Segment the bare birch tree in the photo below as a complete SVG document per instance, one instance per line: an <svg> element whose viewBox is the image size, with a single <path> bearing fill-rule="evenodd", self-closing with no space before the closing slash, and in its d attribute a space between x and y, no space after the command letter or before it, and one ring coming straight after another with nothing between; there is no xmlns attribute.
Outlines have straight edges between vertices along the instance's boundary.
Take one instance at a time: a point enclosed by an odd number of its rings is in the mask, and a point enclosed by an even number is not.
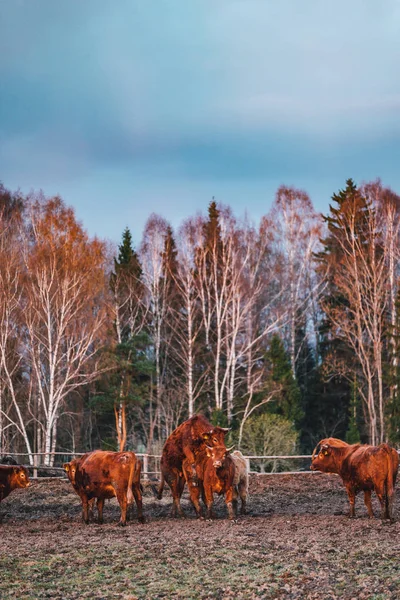
<svg viewBox="0 0 400 600"><path fill-rule="evenodd" d="M321 233L321 219L314 210L311 200L305 192L291 187L281 186L277 191L274 205L271 212L271 218L275 235L275 242L282 257L281 272L281 285L289 312L287 341L293 374L295 374L298 356L301 349L301 344L296 346L296 333L300 320L307 321L310 310L317 294L320 282L312 281L313 263L313 257L317 247Z"/></svg>
<svg viewBox="0 0 400 600"><path fill-rule="evenodd" d="M372 444L384 441L385 432L383 378L383 360L382 356L385 316L388 306L387 264L388 256L388 248L382 237L377 212L370 203L364 208L360 193L356 193L348 197L337 217L340 228L334 236L340 252L340 262L331 265L335 285L344 300L340 303L324 304L324 308L335 329L335 336L344 339L353 350L358 362L362 379L359 390L366 409L370 440Z"/></svg>
<svg viewBox="0 0 400 600"><path fill-rule="evenodd" d="M196 272L196 257L201 241L201 233L204 222L200 217L195 219L190 219L183 223L178 232L178 256L176 272L170 274L175 282L177 293L177 303L171 307L171 317L170 324L172 328L174 340L171 346L171 356L178 366L183 390L187 400L187 412L189 417L194 415L196 401L203 391L208 371L207 363L200 368L199 361L201 360L199 338L203 328L203 324L201 316L198 280Z"/></svg>
<svg viewBox="0 0 400 600"><path fill-rule="evenodd" d="M164 381L169 351L169 342L164 335L167 316L169 312L168 297L169 291L168 278L166 277L164 256L165 246L169 225L163 218L153 214L149 218L146 224L139 253L142 267L143 281L149 307L148 327L152 339L154 350L156 398L155 410L150 400L149 406L149 428L148 445L150 450L153 443L154 430L157 422L160 430L161 407Z"/></svg>
<svg viewBox="0 0 400 600"><path fill-rule="evenodd" d="M33 464L32 446L28 433L30 418L26 401L22 402L18 387L18 382L24 366L23 361L24 354L23 345L22 321L24 305L23 294L23 278L19 240L10 221L0 214L0 428L1 450L5 431L11 427L16 429L22 437L31 464Z"/></svg>
<svg viewBox="0 0 400 600"><path fill-rule="evenodd" d="M53 458L51 452L55 449L58 419L69 394L98 377L102 370L97 359L106 319L105 300L104 295L106 289L104 245L96 239L90 241L76 220L72 209L66 207L59 198L46 199L42 197L30 198L28 210L29 224L23 250L26 273L24 292L26 299L24 318L28 335L27 354L43 419L41 423L46 464L52 464Z"/></svg>

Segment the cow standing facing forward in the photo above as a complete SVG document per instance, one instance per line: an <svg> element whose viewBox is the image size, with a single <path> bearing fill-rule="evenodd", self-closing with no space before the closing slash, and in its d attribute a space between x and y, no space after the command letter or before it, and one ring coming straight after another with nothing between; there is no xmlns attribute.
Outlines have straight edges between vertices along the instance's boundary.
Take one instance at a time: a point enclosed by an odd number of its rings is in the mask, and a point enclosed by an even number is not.
<svg viewBox="0 0 400 600"><path fill-rule="evenodd" d="M241 499L241 514L245 514L248 489L248 475L247 464L242 454L236 450L231 456L230 451L223 446L207 446L197 455L196 464L197 482L189 481L188 483L191 500L195 508L198 517L202 518L202 511L199 500L201 495L207 508L206 519L213 519L213 506L214 492L220 495L224 494L230 520L235 520L237 509L237 500L239 495Z"/></svg>
<svg viewBox="0 0 400 600"><path fill-rule="evenodd" d="M183 423L171 433L164 446L161 459L161 481L157 497L161 500L165 480L171 489L173 499L172 516L185 516L179 502L186 482L197 485L196 458L200 452L204 451L206 442L209 446L221 446L226 450L224 438L229 428L214 427L203 415L195 415Z"/></svg>
<svg viewBox="0 0 400 600"><path fill-rule="evenodd" d="M382 514L382 519L391 519L393 511L394 490L399 462L398 452L386 444L376 446L356 444L351 445L335 438L327 438L320 441L313 453L312 457L311 470L317 470L327 473L336 473L340 475L348 494L350 505L350 517L355 517L355 497L358 491L364 491L364 501L371 519L374 515L371 504L371 492L375 491L381 504Z"/></svg>
<svg viewBox="0 0 400 600"><path fill-rule="evenodd" d="M97 498L97 503L99 523L103 523L103 514L104 500L116 496L121 509L121 514L119 525L126 526L127 505L136 501L139 521L144 522L142 507L142 499L140 487L140 480L141 464L133 452L116 452L96 450L70 462L65 464L64 467L75 490L81 498L82 504L82 516L85 523L89 524L89 504L92 499Z"/></svg>

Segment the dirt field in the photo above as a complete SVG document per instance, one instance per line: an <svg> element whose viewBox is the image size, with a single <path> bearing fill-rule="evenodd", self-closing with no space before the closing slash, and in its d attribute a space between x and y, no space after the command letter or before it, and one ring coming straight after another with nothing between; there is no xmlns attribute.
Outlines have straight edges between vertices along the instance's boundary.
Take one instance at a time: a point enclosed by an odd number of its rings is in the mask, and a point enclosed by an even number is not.
<svg viewBox="0 0 400 600"><path fill-rule="evenodd" d="M259 476L252 478L248 516L240 518L236 525L227 521L224 503L220 498L216 502L217 519L212 522L197 521L186 496L183 504L189 518L179 521L169 518L170 496L166 492L161 503L147 490L144 497L147 523L141 526L134 518L125 529L118 527L119 509L114 499L105 505L105 525L80 523L80 501L66 480L34 482L30 489L14 491L1 505L0 598L50 599L150 599L163 598L202 599L303 598L323 600L359 598L381 600L400 598L400 521L390 524L368 519L361 495L357 498L358 519L347 519L347 497L338 477L319 474L300 475ZM396 501L396 512L400 518L400 502Z"/></svg>

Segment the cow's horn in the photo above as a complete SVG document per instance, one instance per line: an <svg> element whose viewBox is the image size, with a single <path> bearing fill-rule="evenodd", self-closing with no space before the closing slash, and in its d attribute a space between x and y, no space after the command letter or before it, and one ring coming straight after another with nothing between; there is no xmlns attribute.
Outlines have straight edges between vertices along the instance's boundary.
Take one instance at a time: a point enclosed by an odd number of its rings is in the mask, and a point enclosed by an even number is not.
<svg viewBox="0 0 400 600"><path fill-rule="evenodd" d="M312 460L314 460L315 456L316 455L319 444L320 443L318 443L315 448L312 454Z"/></svg>
<svg viewBox="0 0 400 600"><path fill-rule="evenodd" d="M220 429L224 432L226 433L230 431L230 428L225 428L221 427Z"/></svg>
<svg viewBox="0 0 400 600"><path fill-rule="evenodd" d="M206 444L206 447L211 450L213 450L213 447Z"/></svg>
<svg viewBox="0 0 400 600"><path fill-rule="evenodd" d="M235 445L232 446L225 451L230 452L234 449Z"/></svg>

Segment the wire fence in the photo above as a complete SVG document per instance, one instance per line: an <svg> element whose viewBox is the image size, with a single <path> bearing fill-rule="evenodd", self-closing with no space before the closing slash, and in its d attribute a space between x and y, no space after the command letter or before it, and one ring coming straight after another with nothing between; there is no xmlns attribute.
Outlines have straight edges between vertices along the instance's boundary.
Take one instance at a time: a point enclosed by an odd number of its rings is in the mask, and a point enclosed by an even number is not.
<svg viewBox="0 0 400 600"><path fill-rule="evenodd" d="M243 457L246 459L250 473L259 474L279 474L312 473L309 469L311 455L251 455ZM29 455L25 453L13 453L12 456L19 464L23 464L27 468L34 479L46 477L67 477L63 465L73 459L83 455L84 453L69 451L63 452L37 453L32 453L33 464L30 464ZM157 455L145 453L135 453L137 457L141 459L142 463L142 476L144 480L153 479L159 479L160 473L160 463L161 455ZM44 457L51 457L51 465L42 464Z"/></svg>

